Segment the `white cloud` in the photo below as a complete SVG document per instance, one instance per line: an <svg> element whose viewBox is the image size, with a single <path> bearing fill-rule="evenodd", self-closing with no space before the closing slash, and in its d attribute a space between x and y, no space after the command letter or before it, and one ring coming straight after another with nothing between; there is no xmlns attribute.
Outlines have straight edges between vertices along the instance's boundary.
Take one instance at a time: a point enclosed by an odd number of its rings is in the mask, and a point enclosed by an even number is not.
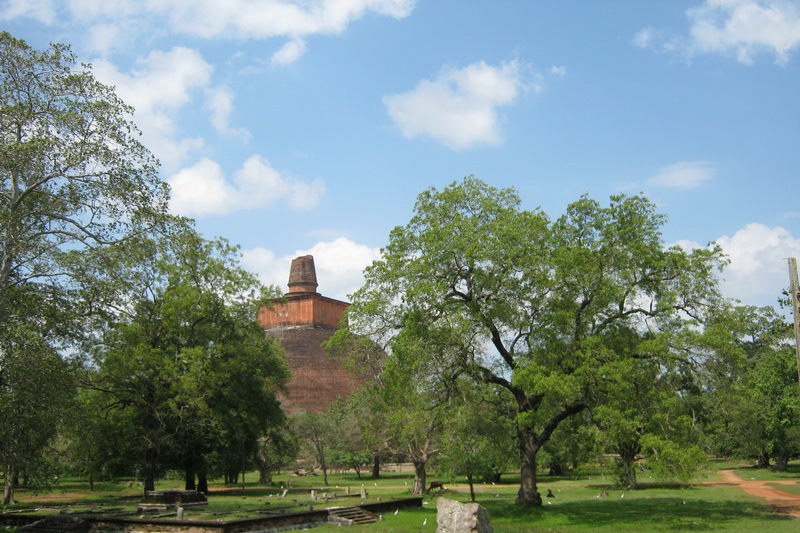
<svg viewBox="0 0 800 533"><path fill-rule="evenodd" d="M713 170L707 162L699 161L694 162L680 162L669 165L660 169L657 175L650 179L649 183L654 186L661 187L687 189L694 188L713 177Z"/></svg>
<svg viewBox="0 0 800 533"><path fill-rule="evenodd" d="M651 47L654 39L654 34L655 30L649 27L642 29L636 33L632 40L632 44L640 48L646 48Z"/></svg>
<svg viewBox="0 0 800 533"><path fill-rule="evenodd" d="M154 32L181 33L202 38L262 39L278 37L288 37L293 39L272 57L276 63L286 64L300 58L305 46L302 37L317 34L340 34L353 22L370 13L401 19L407 17L413 11L416 0L193 0L58 0L6 0L7 5L0 13L1 18L31 17L47 24L59 23L73 27L86 27L98 24L115 24L129 32L146 36Z"/></svg>
<svg viewBox="0 0 800 533"><path fill-rule="evenodd" d="M730 236L725 235L716 240L731 262L723 273L722 291L725 296L739 300L748 305L775 306L782 295L782 290L788 289L789 281L786 259L791 257L800 258L800 238L795 237L785 228L778 226L772 228L758 223L750 223ZM698 247L697 243L683 241L677 244L686 249Z"/></svg>
<svg viewBox="0 0 800 533"><path fill-rule="evenodd" d="M704 0L701 4L686 11L689 24L689 36L679 37L668 31L644 28L635 35L632 42L635 46L685 54L689 56L700 53L715 53L734 57L743 64L752 64L757 54L766 52L774 55L775 63L782 66L787 64L793 51L800 47L800 6L796 0Z"/></svg>
<svg viewBox="0 0 800 533"><path fill-rule="evenodd" d="M150 9L168 16L172 29L183 33L205 37L234 36L238 38L264 38L280 36L289 36L293 37L314 34L339 34L352 22L371 12L396 18L404 18L410 14L415 4L415 0L314 0L299 2L284 0L228 0L224 2L217 0L153 0L149 3Z"/></svg>
<svg viewBox="0 0 800 533"><path fill-rule="evenodd" d="M775 63L783 65L787 63L791 52L800 45L800 14L797 2L786 0L707 0L700 6L687 11L691 26L690 30L695 46L702 52L715 52L734 55L741 63L750 64L757 53L768 50L775 54Z"/></svg>
<svg viewBox="0 0 800 533"><path fill-rule="evenodd" d="M228 213L235 202L236 192L227 182L220 166L215 162L204 158L193 166L182 170L167 180L171 188L171 209L174 213L187 216L200 216L212 214L223 214Z"/></svg>
<svg viewBox="0 0 800 533"><path fill-rule="evenodd" d="M0 18L8 20L19 17L25 17L33 19L46 24L52 24L56 19L56 9L52 0L6 0L4 8L0 12Z"/></svg>
<svg viewBox="0 0 800 533"><path fill-rule="evenodd" d="M318 290L322 295L341 300L345 300L363 284L363 270L374 261L380 258L380 250L356 243L346 238L339 238L332 241L319 242L307 250L299 250L290 256L277 257L271 250L260 248L243 251L241 262L244 268L257 274L263 283L277 286L284 292L289 291L287 286L291 262L294 258L305 255L313 255L319 285Z"/></svg>
<svg viewBox="0 0 800 533"><path fill-rule="evenodd" d="M499 106L508 105L514 102L522 89L528 88L522 78L521 65L515 60L495 68L481 61L460 69L445 67L433 80L423 80L412 90L405 93L386 95L383 100L389 114L405 137L429 136L454 149L465 149L477 144L497 144L502 141L500 129L501 118L497 110Z"/></svg>
<svg viewBox="0 0 800 533"><path fill-rule="evenodd" d="M183 169L167 180L172 190L171 207L174 213L189 216L224 215L231 212L268 206L278 201L285 201L293 210L308 210L314 208L326 191L324 183L320 178L307 183L282 175L270 165L269 161L258 155L254 155L246 160L242 168L234 175L232 184L228 182L220 166L215 162L204 158L194 165Z"/></svg>
<svg viewBox="0 0 800 533"><path fill-rule="evenodd" d="M280 65L285 65L293 63L299 59L305 52L306 48L306 41L299 38L295 38L286 43L283 47L273 54L271 60L273 64Z"/></svg>
<svg viewBox="0 0 800 533"><path fill-rule="evenodd" d="M118 25L114 24L99 24L91 27L86 33L86 46L91 52L99 54L103 57L108 56L111 51L117 47L120 40L121 31Z"/></svg>
<svg viewBox="0 0 800 533"><path fill-rule="evenodd" d="M195 92L206 87L210 81L213 68L196 50L176 46L170 52L154 51L138 63L138 69L129 74L122 73L109 61L102 59L93 62L95 76L102 82L115 86L117 94L128 104L135 108L135 121L143 133L143 143L152 150L168 171L178 168L191 152L202 147L204 143L200 138L180 138L177 131L176 122L178 112L193 101Z"/></svg>
<svg viewBox="0 0 800 533"><path fill-rule="evenodd" d="M207 89L205 108L210 112L210 120L215 129L220 133L227 136L234 137L244 140L250 139L250 135L249 131L243 128L232 128L230 125L230 116L233 110L234 93L226 87L220 87L213 89Z"/></svg>
<svg viewBox="0 0 800 533"><path fill-rule="evenodd" d="M115 18L128 17L133 15L138 11L146 6L146 3L141 0L116 0L112 1L104 0L69 0L68 3L73 16L81 20L92 20L100 18Z"/></svg>

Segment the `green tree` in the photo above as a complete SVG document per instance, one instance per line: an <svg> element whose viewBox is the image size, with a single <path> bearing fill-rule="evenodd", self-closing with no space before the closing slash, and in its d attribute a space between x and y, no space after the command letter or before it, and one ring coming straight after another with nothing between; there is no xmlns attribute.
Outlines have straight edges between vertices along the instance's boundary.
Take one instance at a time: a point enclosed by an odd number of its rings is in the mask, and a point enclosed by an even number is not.
<svg viewBox="0 0 800 533"><path fill-rule="evenodd" d="M167 187L157 178L155 158L137 141L138 132L128 118L133 110L122 103L112 89L95 81L88 65L78 65L68 46L55 44L40 52L4 31L0 35L0 209L0 331L22 335L16 340L9 339L0 350L1 385L9 401L24 397L27 392L15 389L21 382L10 379L12 366L26 358L44 365L39 371L44 375L61 374L64 364L58 357L83 330L82 320L93 312L93 296L80 281L88 253L98 257L105 246L146 230L150 221L167 211ZM44 426L52 423L49 407L41 403L26 404L34 411L3 410L3 416L15 412L44 435ZM20 439L5 460L28 456L36 450L21 448L42 440ZM13 474L19 466L6 463L6 477ZM7 479L5 501L13 498Z"/></svg>
<svg viewBox="0 0 800 533"><path fill-rule="evenodd" d="M291 430L291 425L281 428L272 427L263 435L259 439L255 459L256 465L259 472L259 483L264 484L272 483L272 474L296 459L299 449L298 435Z"/></svg>
<svg viewBox="0 0 800 533"><path fill-rule="evenodd" d="M336 425L338 437L335 447L331 454L330 464L335 467L354 470L359 480L362 478L362 472L368 465L372 465L374 456L370 451L367 443L361 438L364 434L361 429L361 423L360 418L364 411L359 403L353 401L349 402L345 399L340 397L330 406L328 411L329 415Z"/></svg>
<svg viewBox="0 0 800 533"><path fill-rule="evenodd" d="M380 478L381 459L393 451L394 440L389 429L389 416L392 409L387 402L382 375L387 358L386 347L367 337L352 334L351 330L342 327L323 345L326 349L342 356L346 368L364 378L364 384L344 399L337 407L350 422L348 428L353 443L346 446L350 451L367 450L372 456L372 478L376 479Z"/></svg>
<svg viewBox="0 0 800 533"><path fill-rule="evenodd" d="M89 386L101 392L102 410L126 419L133 434L126 444L140 459L146 490L152 490L158 470L166 466L186 470L187 486L194 486L195 475L199 480L198 490L206 490L209 453L213 451L226 475L242 471L256 451L259 438L274 424L283 424L283 415L273 393L289 377L282 350L274 339L267 339L256 320L257 308L267 294L253 276L237 267L237 249L221 240L207 242L185 225L159 241L144 238L134 250L118 249L108 254L130 278L118 287L132 286L126 302L117 307L113 322L103 331L94 353L96 369Z"/></svg>
<svg viewBox="0 0 800 533"><path fill-rule="evenodd" d="M20 323L14 323L11 328L6 328L0 338L0 354L4 354L3 365L0 369L0 431L4 437L0 441L0 463L4 470L3 503L8 504L14 503L14 481L20 473L35 473L40 453L59 430L62 417L70 405L74 390L73 375L68 365L38 332L20 327Z"/></svg>
<svg viewBox="0 0 800 533"><path fill-rule="evenodd" d="M380 478L380 467L382 458L393 452L393 441L388 422L389 414L389 408L383 398L382 389L375 380L357 389L344 400L343 410L348 422L347 428L348 442L344 444L346 450L359 455L363 452L369 454L372 467L371 478L376 479Z"/></svg>
<svg viewBox="0 0 800 533"><path fill-rule="evenodd" d="M548 469L548 476L566 476L570 470L576 470L585 465L595 463L603 451L601 440L602 436L600 431L591 420L591 415L587 410L581 413L571 417L561 423L551 438L542 448L541 464Z"/></svg>
<svg viewBox="0 0 800 533"><path fill-rule="evenodd" d="M647 333L643 336L631 330L626 335L617 334L616 353L626 352L626 346L635 346L636 352L616 365L615 372L606 373L606 379L611 383L606 388L608 392L601 405L591 410L593 418L602 431L607 451L618 456L619 484L627 488L638 488L636 463L646 458L648 469L657 469L662 477L686 482L694 470L707 462L700 447L701 431L691 410L695 386L690 376L691 358L685 356L679 336L674 339L667 330L658 335Z"/></svg>
<svg viewBox="0 0 800 533"><path fill-rule="evenodd" d="M307 412L293 419L293 426L296 432L302 437L320 469L322 470L324 484L328 486L328 471L332 453L335 449L338 441L337 430L334 422L325 413L313 413Z"/></svg>
<svg viewBox="0 0 800 533"><path fill-rule="evenodd" d="M563 421L601 401L605 375L616 364L636 353L634 347L623 353L614 351L614 340L619 329L660 330L665 323L678 322L682 316L701 313L708 300L716 296L714 272L720 261L719 249L686 251L665 247L659 231L666 218L642 197L613 196L607 208L586 197L570 205L565 215L552 223L542 212L521 210L521 201L513 190L492 188L472 177L439 191L431 188L419 195L411 222L392 231L382 259L366 269L364 286L354 295L348 318L351 330L380 339L410 332L422 345L435 339L451 343L451 349L431 351L446 357L440 362L448 369L507 390L515 400L518 450L521 458L521 481L517 499L520 504L541 505L536 478L537 454Z"/></svg>
<svg viewBox="0 0 800 533"><path fill-rule="evenodd" d="M711 440L710 444L715 453L755 459L759 467L768 467L772 459L776 470L785 470L789 459L800 451L800 392L797 385L797 361L792 339L791 325L778 315L773 308L732 305L726 305L716 310L695 342L699 361L697 379L705 393L703 397L704 426Z"/></svg>
<svg viewBox="0 0 800 533"><path fill-rule="evenodd" d="M448 410L441 438L441 452L438 458L437 470L465 476L469 485L471 501L475 501L474 482L479 481L493 481L498 472L502 472L515 464L514 427L513 418L508 415L509 398L504 398L506 391L492 391L491 389L477 395L473 392L470 396Z"/></svg>

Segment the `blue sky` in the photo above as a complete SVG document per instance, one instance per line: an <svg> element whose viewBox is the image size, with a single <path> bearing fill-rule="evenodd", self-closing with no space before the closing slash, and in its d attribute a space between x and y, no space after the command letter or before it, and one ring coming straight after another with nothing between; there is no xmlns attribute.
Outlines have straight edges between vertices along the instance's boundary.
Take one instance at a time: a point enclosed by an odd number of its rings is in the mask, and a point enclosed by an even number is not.
<svg viewBox="0 0 800 533"><path fill-rule="evenodd" d="M670 218L663 232L666 242L699 247L716 240L731 257L724 287L727 295L749 304L773 306L788 280L785 258L800 256L800 0L540 1L506 0L0 0L2 27L37 48L63 41L134 108L144 142L162 162L162 177L173 186L172 210L194 218L205 236L222 236L242 246L244 265L285 290L290 259L310 252L315 256L321 293L343 300L360 285L362 268L378 257L392 227L408 222L417 194L431 186L441 188L471 173L495 187L515 187L528 208L540 207L554 219L584 193L605 203L611 194L645 194Z"/></svg>

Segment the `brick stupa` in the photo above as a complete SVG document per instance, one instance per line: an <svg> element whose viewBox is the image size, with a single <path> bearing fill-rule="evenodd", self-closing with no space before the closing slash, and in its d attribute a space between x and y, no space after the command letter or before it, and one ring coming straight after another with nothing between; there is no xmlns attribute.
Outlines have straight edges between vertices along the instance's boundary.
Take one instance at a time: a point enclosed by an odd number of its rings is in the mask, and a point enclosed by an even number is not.
<svg viewBox="0 0 800 533"><path fill-rule="evenodd" d="M292 375L285 392L279 396L284 411L291 417L307 412L317 413L326 412L331 404L339 397L349 395L359 384L363 383L363 379L343 368L341 356L329 353L320 345L331 337L343 318L349 303L322 296L317 291L318 286L313 256L308 255L294 259L291 264L288 286L289 290L282 299L271 300L271 307L263 307L259 313L259 320L268 335L275 336L281 340Z"/></svg>

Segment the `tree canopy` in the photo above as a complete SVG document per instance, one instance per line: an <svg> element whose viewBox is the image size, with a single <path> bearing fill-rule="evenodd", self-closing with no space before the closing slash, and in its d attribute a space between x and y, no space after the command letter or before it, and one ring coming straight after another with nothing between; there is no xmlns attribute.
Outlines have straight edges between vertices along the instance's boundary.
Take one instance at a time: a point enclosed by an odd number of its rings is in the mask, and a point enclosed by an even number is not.
<svg viewBox="0 0 800 533"><path fill-rule="evenodd" d="M542 500L536 488L536 455L562 421L613 395L611 377L630 359L666 357L671 334L703 313L717 296L715 272L722 260L719 248L687 250L666 246L659 230L666 220L647 199L637 196L612 196L608 207L585 196L567 207L566 213L553 222L540 210L524 210L516 191L491 187L471 176L440 191L433 187L419 195L411 222L392 230L382 259L366 269L364 286L356 292L348 315L350 330L387 341L389 348L408 345L406 335L414 335L416 343L436 345L428 355L439 358L439 371L468 377L506 389L516 404L517 443L521 461L521 482L517 502L539 506Z"/></svg>
<svg viewBox="0 0 800 533"><path fill-rule="evenodd" d="M34 49L5 32L0 33L0 330L9 334L0 345L0 387L5 401L14 403L13 409L2 409L2 429L23 417L30 428L42 428L50 424L53 405L25 402L19 362L26 360L25 368L36 363L42 376L62 373L64 349L83 332L82 323L93 312L91 292L82 280L87 255L102 259L102 248L140 233L166 213L168 192L156 174L156 161L137 139L138 132L130 120L131 109L116 96L113 89L94 80L89 65L79 65L67 45L54 44L42 52ZM4 502L14 499L9 479L17 469L13 458L31 454L42 441L37 438L16 441L27 448L4 453L6 480Z"/></svg>
<svg viewBox="0 0 800 533"><path fill-rule="evenodd" d="M284 420L274 393L289 377L282 349L274 339L267 339L256 319L258 306L268 295L254 276L236 267L236 248L221 240L205 241L188 227L160 241L142 240L134 251L126 248L108 256L124 259L138 290L130 290L124 307L118 307L112 321L105 327L94 348L94 370L89 372L87 386L101 394L96 398L100 411L125 422L110 429L130 434L119 451L133 456L143 472L146 490L152 490L157 473L165 466L185 470L188 488L195 488L195 475L204 489L210 467L233 480L258 452L259 438ZM211 464L212 451L217 464Z"/></svg>

